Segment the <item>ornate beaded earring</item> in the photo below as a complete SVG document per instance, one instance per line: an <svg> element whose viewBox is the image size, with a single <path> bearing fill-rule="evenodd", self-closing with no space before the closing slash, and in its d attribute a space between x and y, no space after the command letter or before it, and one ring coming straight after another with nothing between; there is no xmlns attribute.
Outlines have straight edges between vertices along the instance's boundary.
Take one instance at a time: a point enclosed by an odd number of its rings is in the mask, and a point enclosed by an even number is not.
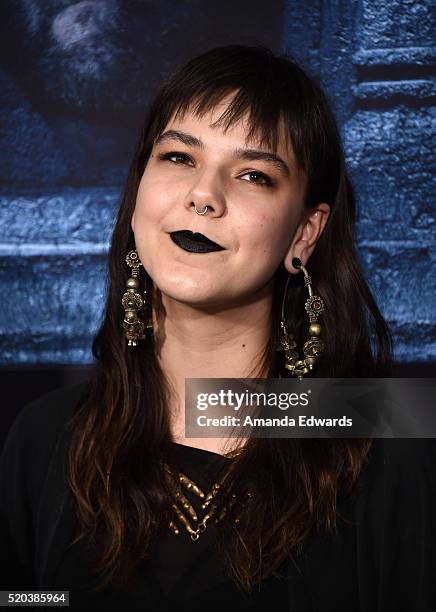
<svg viewBox="0 0 436 612"><path fill-rule="evenodd" d="M308 315L309 321L309 337L303 347L304 358L300 360L293 334L288 333L285 322L284 315L284 308L290 276L288 277L282 302L280 332L280 348L285 351L286 361L284 368L301 379L305 375L311 371L316 363L318 355L325 349L325 343L320 339L321 327L317 321L318 317L325 309L325 304L321 297L313 294L311 283L311 279L306 269L299 258L293 258L292 264L295 268L303 270L305 285L308 289L309 297L305 303L305 309Z"/></svg>
<svg viewBox="0 0 436 612"><path fill-rule="evenodd" d="M132 268L131 276L126 280L126 291L123 295L122 302L125 311L123 325L126 337L128 341L128 346L137 346L137 342L145 338L145 331L153 328L151 319L146 326L139 317L138 312L144 305L144 300L138 291L139 287L139 268L142 264L136 250L131 250L127 255L125 260L128 266ZM146 297L146 289L143 296Z"/></svg>

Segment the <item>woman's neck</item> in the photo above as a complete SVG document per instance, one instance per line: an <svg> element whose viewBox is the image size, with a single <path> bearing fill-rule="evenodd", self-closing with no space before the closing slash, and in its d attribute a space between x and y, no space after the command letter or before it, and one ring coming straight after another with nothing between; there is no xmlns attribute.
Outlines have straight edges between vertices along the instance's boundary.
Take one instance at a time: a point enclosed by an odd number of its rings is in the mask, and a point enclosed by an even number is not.
<svg viewBox="0 0 436 612"><path fill-rule="evenodd" d="M173 391L170 408L173 427L174 441L185 443L184 429L185 423L185 378L250 378L267 376L260 362L271 332L271 315L272 293L268 290L262 292L258 300L226 310L199 309L167 298L163 295L153 313L156 355L160 365L168 380ZM188 445L214 450L221 447L216 439L202 439L202 444L194 444L192 439L188 439Z"/></svg>

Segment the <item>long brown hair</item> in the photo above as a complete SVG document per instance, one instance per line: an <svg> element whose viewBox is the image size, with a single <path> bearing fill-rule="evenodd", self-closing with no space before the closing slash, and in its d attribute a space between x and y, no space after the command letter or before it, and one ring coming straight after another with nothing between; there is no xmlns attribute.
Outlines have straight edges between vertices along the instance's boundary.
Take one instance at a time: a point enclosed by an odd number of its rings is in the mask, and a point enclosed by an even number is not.
<svg viewBox="0 0 436 612"><path fill-rule="evenodd" d="M170 395L169 384L155 356L153 336L149 336L134 349L128 348L122 327L123 313L121 301L129 271L125 263L126 253L136 246L130 224L139 183L156 137L163 131L173 114L191 111L201 117L230 93L235 93L227 110L218 120L225 130L248 112L250 136L254 134L272 150L276 150L282 120L301 171L308 177L304 203L307 210L324 201L331 206L330 216L308 264L313 283L327 305L322 327L326 348L313 376L332 377L390 376L392 372L392 340L388 328L365 281L355 246L354 228L356 208L336 122L323 91L290 57L276 55L262 46L230 45L209 50L177 69L162 85L150 106L129 171L109 253L109 286L104 320L92 344L97 364L85 398L71 422L72 436L68 457L68 477L77 511L78 539L95 536L100 529L105 535L105 547L93 568L99 580L98 589L110 585L123 589L130 588L140 561L148 556L160 529L168 527L171 490L159 459L165 457L172 439L167 406ZM246 507L244 519L236 524L230 517L217 525L218 545L230 576L247 591L278 569L292 549L298 550L312 529L330 532L336 530L336 501L340 482L353 486L363 466L372 441L357 439L250 439L235 462L229 487L242 493L250 488L256 502ZM277 345L281 302L288 273L282 263L275 276L270 339L260 360L271 378L278 376L283 364ZM305 288L301 274L292 276L288 293L292 298L286 306L287 321L301 348L307 332L304 314ZM152 279L144 272L147 295L152 293ZM142 318L150 317L149 305Z"/></svg>

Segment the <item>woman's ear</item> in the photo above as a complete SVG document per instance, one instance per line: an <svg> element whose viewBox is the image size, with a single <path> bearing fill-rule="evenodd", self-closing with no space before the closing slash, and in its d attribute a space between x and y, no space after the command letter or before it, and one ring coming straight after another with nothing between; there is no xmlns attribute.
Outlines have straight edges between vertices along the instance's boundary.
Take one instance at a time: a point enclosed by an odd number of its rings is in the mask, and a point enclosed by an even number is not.
<svg viewBox="0 0 436 612"><path fill-rule="evenodd" d="M131 222L131 228L134 233L135 229L134 231L135 217L135 210L132 215Z"/></svg>
<svg viewBox="0 0 436 612"><path fill-rule="evenodd" d="M300 271L292 266L292 259L297 256L305 266L316 245L317 242L322 233L330 213L330 206L325 203L320 203L317 207L313 209L308 213L304 213L303 219L295 232L294 238L290 246L285 255L284 262L285 267L289 273L296 274Z"/></svg>

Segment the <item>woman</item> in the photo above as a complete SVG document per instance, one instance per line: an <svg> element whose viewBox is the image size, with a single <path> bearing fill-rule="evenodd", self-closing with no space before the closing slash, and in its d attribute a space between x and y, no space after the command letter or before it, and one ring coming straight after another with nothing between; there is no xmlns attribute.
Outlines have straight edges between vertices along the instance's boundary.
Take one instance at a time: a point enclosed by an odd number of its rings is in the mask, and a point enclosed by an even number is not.
<svg viewBox="0 0 436 612"><path fill-rule="evenodd" d="M152 103L131 165L109 253L109 289L104 322L92 345L98 365L90 382L54 392L27 407L15 421L3 454L1 468L1 516L4 564L2 589L69 589L71 606L95 604L111 609L214 609L264 610L271 605L278 610L429 610L436 599L430 578L434 573L435 506L434 445L433 440L293 439L188 439L184 436L184 379L301 376L344 377L391 376L391 336L362 275L354 241L355 205L335 120L322 91L295 63L264 48L233 45L210 50L175 71L162 86ZM313 285L318 296L306 312L307 291Z"/></svg>

